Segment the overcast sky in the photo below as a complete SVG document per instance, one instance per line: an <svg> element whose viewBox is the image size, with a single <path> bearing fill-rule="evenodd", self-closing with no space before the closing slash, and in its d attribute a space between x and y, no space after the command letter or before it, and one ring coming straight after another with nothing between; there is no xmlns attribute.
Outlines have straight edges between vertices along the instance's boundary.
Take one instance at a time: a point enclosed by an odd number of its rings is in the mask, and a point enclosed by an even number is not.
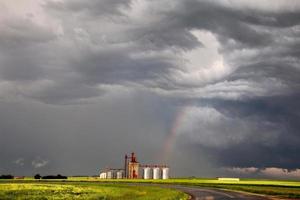
<svg viewBox="0 0 300 200"><path fill-rule="evenodd" d="M123 164L123 157L126 152L136 151L140 163L170 164L172 176L224 176L300 178L300 38L300 1L296 0L95 0L0 0L0 174L11 173L16 175L51 174L61 173L66 175L97 174L100 169L108 166L120 168Z"/></svg>

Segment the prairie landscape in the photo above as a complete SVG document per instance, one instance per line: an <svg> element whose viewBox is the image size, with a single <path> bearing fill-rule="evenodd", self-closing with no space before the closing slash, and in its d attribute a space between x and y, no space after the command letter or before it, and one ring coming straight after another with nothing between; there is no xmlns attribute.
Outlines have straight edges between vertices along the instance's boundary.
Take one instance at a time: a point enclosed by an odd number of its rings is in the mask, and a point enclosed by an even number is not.
<svg viewBox="0 0 300 200"><path fill-rule="evenodd" d="M22 200L28 199L32 200L51 199L100 199L109 199L113 200L120 199L129 200L134 199L143 200L141 199L154 200L158 199L167 200L179 199L183 200L188 199L188 195L182 192L171 189L155 187L156 186L130 186L123 184L100 184L93 182L60 182L54 181L46 182L28 181L26 182L13 181L9 182L0 182L0 200L11 200L15 199Z"/></svg>
<svg viewBox="0 0 300 200"><path fill-rule="evenodd" d="M139 179L134 180L100 179L93 177L70 177L66 180L35 180L30 177L28 177L23 180L0 180L0 199L114 199L143 199L152 200L156 199L171 200L188 199L189 195L181 191L164 187L167 185L183 185L189 187L210 188L228 191L235 191L265 195L272 198L276 197L278 199L300 199L300 182L296 181L269 180L249 179L243 179L239 181L220 181L216 179L199 179L201 178L190 179L149 180Z"/></svg>
<svg viewBox="0 0 300 200"><path fill-rule="evenodd" d="M75 199L202 200L240 199L247 200L300 199L300 0L69 0L0 0L0 200Z"/></svg>

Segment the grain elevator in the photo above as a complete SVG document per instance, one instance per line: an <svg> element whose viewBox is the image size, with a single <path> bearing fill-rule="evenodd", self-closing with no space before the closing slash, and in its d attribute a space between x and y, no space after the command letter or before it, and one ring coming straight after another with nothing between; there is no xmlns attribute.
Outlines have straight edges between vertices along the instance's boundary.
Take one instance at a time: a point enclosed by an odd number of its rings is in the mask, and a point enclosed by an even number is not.
<svg viewBox="0 0 300 200"><path fill-rule="evenodd" d="M124 159L124 168L122 169L107 168L103 170L101 170L100 174L100 178L103 179L169 179L169 173L170 169L168 166L159 164L140 164L138 161L136 156L134 152L129 155L125 154Z"/></svg>

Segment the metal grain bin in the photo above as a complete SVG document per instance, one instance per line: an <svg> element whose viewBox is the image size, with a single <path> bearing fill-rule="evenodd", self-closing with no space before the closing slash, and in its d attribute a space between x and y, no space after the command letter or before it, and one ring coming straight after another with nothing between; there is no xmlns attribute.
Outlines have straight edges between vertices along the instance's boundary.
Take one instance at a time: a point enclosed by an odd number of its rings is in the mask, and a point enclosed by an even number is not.
<svg viewBox="0 0 300 200"><path fill-rule="evenodd" d="M151 177L151 168L149 167L145 167L144 170L144 179L150 179Z"/></svg>
<svg viewBox="0 0 300 200"><path fill-rule="evenodd" d="M161 178L160 173L160 168L156 167L154 168L153 169L153 179L160 179Z"/></svg>
<svg viewBox="0 0 300 200"><path fill-rule="evenodd" d="M162 179L169 179L169 168L166 167L162 169Z"/></svg>

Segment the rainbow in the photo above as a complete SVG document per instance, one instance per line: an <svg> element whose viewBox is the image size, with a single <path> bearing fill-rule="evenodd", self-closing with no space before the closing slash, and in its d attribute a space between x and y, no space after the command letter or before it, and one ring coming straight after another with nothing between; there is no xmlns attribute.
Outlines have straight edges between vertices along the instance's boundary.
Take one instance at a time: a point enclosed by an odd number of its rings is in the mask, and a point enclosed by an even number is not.
<svg viewBox="0 0 300 200"><path fill-rule="evenodd" d="M170 155L174 149L174 145L176 142L176 138L178 134L177 132L181 125L185 117L188 110L188 107L184 106L179 108L178 109L177 113L173 121L170 131L167 135L162 147L163 151L161 155L161 160L165 162L167 162L169 159Z"/></svg>

